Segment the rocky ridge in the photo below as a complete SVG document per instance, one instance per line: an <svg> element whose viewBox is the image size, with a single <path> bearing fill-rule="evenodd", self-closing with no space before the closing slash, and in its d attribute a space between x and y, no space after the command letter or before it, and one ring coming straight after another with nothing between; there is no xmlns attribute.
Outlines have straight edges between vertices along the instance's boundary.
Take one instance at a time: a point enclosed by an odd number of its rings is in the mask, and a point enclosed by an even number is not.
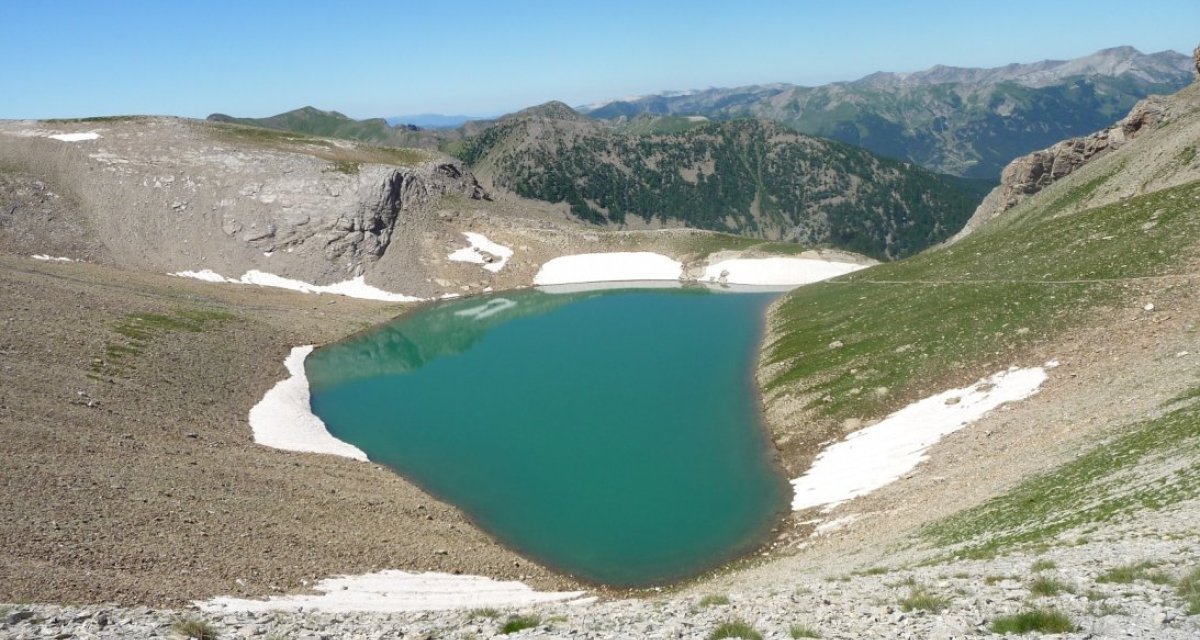
<svg viewBox="0 0 1200 640"><path fill-rule="evenodd" d="M1172 102L1164 96L1152 96L1137 104L1127 116L1110 127L1083 137L1062 141L1048 148L1015 159L1004 168L999 185L993 189L975 211L962 230L957 233L951 242L967 235L997 216L1007 211L1103 154L1114 152L1130 141L1151 128L1168 124L1172 117Z"/></svg>

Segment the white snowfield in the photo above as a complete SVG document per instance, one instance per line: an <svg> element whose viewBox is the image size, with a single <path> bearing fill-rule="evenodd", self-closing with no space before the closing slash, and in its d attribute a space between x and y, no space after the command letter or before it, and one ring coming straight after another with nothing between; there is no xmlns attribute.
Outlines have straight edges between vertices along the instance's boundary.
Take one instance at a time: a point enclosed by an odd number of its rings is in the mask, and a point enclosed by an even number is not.
<svg viewBox="0 0 1200 640"><path fill-rule="evenodd" d="M365 283L365 276L359 276L349 280L329 285L317 285L256 270L247 271L240 279L227 278L209 269L195 271L181 271L168 274L183 277L218 283L239 283L287 289L307 293L322 293L342 295L349 297L391 302L422 302L423 298L388 292Z"/></svg>
<svg viewBox="0 0 1200 640"><path fill-rule="evenodd" d="M780 285L800 286L835 277L865 268L870 265L807 258L787 257L743 259L724 260L707 266L701 280L705 282L720 282L732 284L775 286Z"/></svg>
<svg viewBox="0 0 1200 640"><path fill-rule="evenodd" d="M1052 361L1041 367L1010 368L961 389L952 389L916 402L888 416L881 422L851 434L844 440L828 447L820 453L809 470L802 476L791 481L795 492L791 508L796 511L816 507L827 513L841 503L869 493L902 477L927 458L926 451L943 437L977 420L996 407L1026 398L1036 393L1047 378L1046 368L1056 366L1057 362Z"/></svg>
<svg viewBox="0 0 1200 640"><path fill-rule="evenodd" d="M311 411L309 387L304 367L304 361L313 350L313 344L293 348L284 363L290 375L276 384L250 411L248 419L256 443L283 450L332 454L363 461L367 460L366 454L356 447L334 437L328 432L324 423Z"/></svg>
<svg viewBox="0 0 1200 640"><path fill-rule="evenodd" d="M484 577L429 572L416 574L392 569L370 574L332 578L320 581L315 588L321 594L276 596L264 601L221 597L195 603L200 609L210 613L315 610L326 612L404 612L499 607L514 607L548 602L580 600L586 592L538 592L522 582L499 581Z"/></svg>
<svg viewBox="0 0 1200 640"><path fill-rule="evenodd" d="M64 262L76 262L77 260L67 257L57 257L46 254L35 254L30 256L33 259L41 261Z"/></svg>
<svg viewBox="0 0 1200 640"><path fill-rule="evenodd" d="M47 136L52 139L67 142L78 142L99 139L100 135L95 132L87 132L83 133L54 134Z"/></svg>
<svg viewBox="0 0 1200 640"><path fill-rule="evenodd" d="M605 282L680 281L683 277L683 264L661 254L649 252L613 252L569 255L555 258L545 263L533 279L534 286L553 286ZM799 286L846 274L870 266L854 263L795 257L774 257L770 258L741 258L725 260L707 266L699 279L701 283L760 286Z"/></svg>
<svg viewBox="0 0 1200 640"><path fill-rule="evenodd" d="M448 260L479 264L483 265L483 269L493 273L497 273L502 270L514 253L512 249L491 241L482 234L471 232L463 232L469 243L469 247L456 250L447 256ZM494 261L487 262L484 253L494 257Z"/></svg>
<svg viewBox="0 0 1200 640"><path fill-rule="evenodd" d="M553 285L595 282L609 282L663 280L679 280L683 272L683 266L680 262L660 254L649 252L611 252L568 255L555 258L545 263L534 277L533 285Z"/></svg>

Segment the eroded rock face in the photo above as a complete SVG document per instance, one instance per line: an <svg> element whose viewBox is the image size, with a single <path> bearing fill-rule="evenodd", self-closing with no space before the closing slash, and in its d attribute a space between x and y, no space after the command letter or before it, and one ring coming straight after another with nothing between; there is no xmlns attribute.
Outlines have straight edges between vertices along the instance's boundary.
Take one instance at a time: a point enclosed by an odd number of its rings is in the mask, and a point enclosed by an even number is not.
<svg viewBox="0 0 1200 640"><path fill-rule="evenodd" d="M326 260L347 262L359 265L378 259L385 253L403 213L417 209L444 195L456 195L478 200L491 198L469 174L464 173L459 166L448 164L395 169L372 168L335 183L326 182L293 191L267 195L265 199L284 206L269 208L267 215L243 215L249 222L227 217L222 227L225 232L266 252L311 248L313 241L319 245ZM329 196L342 200L351 206L332 207ZM314 191L322 196L311 200Z"/></svg>
<svg viewBox="0 0 1200 640"><path fill-rule="evenodd" d="M1045 149L1015 159L1002 171L1000 184L982 202L964 228L951 242L959 240L992 219L1017 205L1096 158L1119 148L1142 133L1170 119L1170 103L1163 96L1151 96L1135 105L1127 116L1108 128L1084 137L1065 140Z"/></svg>
<svg viewBox="0 0 1200 640"><path fill-rule="evenodd" d="M1200 46L1196 46L1198 47L1194 50L1193 57L1196 69L1198 75L1200 75Z"/></svg>

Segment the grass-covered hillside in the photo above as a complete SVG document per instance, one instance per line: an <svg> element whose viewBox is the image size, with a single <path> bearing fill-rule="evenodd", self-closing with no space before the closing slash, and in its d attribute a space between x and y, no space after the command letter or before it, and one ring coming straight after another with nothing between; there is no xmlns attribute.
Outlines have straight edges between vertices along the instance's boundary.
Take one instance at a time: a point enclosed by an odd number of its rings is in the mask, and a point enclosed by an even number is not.
<svg viewBox="0 0 1200 640"><path fill-rule="evenodd" d="M1172 97L1171 119L1117 151L1092 162L957 243L795 291L772 308L772 336L764 347L761 379L770 407L786 401L802 440L813 444L840 437L846 424L870 421L912 401L1014 365L1031 366L1070 353L1089 353L1093 367L1123 359L1120 373L1137 380L1133 390L1172 389L1175 397L1081 441L1076 459L1023 482L1010 492L926 529L926 539L941 548L974 557L990 556L1022 544L1044 544L1064 532L1150 509L1158 509L1200 497L1200 372L1191 363L1200 332L1195 320L1200 306L1200 163L1189 150L1200 144L1200 87L1194 86ZM1084 412L1087 428L1107 424L1110 414ZM1101 382L1076 392L1107 399L1110 390ZM1040 456L1044 453L1032 448L1024 452L993 450L992 455ZM1180 374L1156 381L1164 361ZM1048 429L1055 419L1043 416L1039 429ZM1058 425L1058 438L1073 427Z"/></svg>
<svg viewBox="0 0 1200 640"><path fill-rule="evenodd" d="M586 122L571 112L565 116L537 114L507 118L466 141L456 152L482 177L526 197L567 203L575 216L595 223L658 222L845 249L885 260L910 255L943 240L963 225L989 185L937 175L905 163L880 158L856 147L800 134L776 124L755 119L709 124L680 119L640 122L636 133Z"/></svg>

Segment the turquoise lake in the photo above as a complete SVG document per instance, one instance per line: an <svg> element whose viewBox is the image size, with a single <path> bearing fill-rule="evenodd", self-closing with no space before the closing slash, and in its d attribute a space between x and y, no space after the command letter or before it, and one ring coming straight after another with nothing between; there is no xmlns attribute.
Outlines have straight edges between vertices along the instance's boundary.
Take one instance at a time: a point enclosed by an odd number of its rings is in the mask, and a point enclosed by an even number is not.
<svg viewBox="0 0 1200 640"><path fill-rule="evenodd" d="M775 465L762 423L753 373L766 307L778 293L717 293L691 288L674 290L623 290L560 294L530 290L433 305L314 352L306 362L314 410L333 435L362 449L372 461L388 466L436 496L460 507L482 528L512 548L551 567L589 581L617 586L647 586L688 578L756 548L779 521L790 501L790 489Z"/></svg>

